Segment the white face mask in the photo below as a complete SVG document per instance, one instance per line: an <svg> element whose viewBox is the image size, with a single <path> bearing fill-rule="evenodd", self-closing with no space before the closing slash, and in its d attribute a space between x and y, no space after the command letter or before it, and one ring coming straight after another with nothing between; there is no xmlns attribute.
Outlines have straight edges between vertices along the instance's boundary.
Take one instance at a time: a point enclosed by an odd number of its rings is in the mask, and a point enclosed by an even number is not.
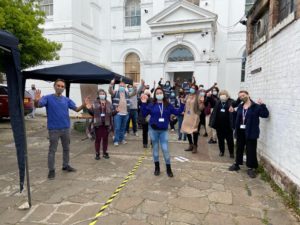
<svg viewBox="0 0 300 225"><path fill-rule="evenodd" d="M99 95L100 100L105 100L106 98L106 96L104 95Z"/></svg>
<svg viewBox="0 0 300 225"><path fill-rule="evenodd" d="M220 95L220 99L222 103L223 102L227 101L227 99L228 99L226 95Z"/></svg>
<svg viewBox="0 0 300 225"><path fill-rule="evenodd" d="M214 94L212 95L217 95L219 93L216 91L211 92Z"/></svg>

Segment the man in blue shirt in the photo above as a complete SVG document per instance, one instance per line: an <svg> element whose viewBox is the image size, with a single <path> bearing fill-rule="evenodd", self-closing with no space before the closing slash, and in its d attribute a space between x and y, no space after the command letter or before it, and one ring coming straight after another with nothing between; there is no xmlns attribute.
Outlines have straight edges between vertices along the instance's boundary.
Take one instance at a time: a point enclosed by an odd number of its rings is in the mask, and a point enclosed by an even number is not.
<svg viewBox="0 0 300 225"><path fill-rule="evenodd" d="M70 99L62 95L65 89L65 81L61 79L57 79L54 84L55 93L41 97L41 91L39 90L36 91L35 99L35 103L36 107L46 107L47 115L47 125L49 133L49 139L50 143L48 155L48 169L49 167L48 179L55 179L55 153L57 150L58 140L61 139L63 150L63 165L62 170L69 172L74 172L77 170L69 165L69 155L70 133L70 127L69 108L77 112L81 111L85 107L85 103L79 107L76 106L74 102Z"/></svg>

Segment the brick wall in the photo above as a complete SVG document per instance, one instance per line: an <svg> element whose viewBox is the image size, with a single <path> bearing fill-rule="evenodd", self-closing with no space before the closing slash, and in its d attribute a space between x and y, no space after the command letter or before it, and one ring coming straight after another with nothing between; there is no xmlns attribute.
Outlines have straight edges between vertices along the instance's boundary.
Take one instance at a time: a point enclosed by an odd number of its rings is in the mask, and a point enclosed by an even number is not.
<svg viewBox="0 0 300 225"><path fill-rule="evenodd" d="M247 58L246 73L246 80L242 88L249 90L251 97L255 100L261 97L267 105L270 111L270 118L266 120L261 119L261 135L259 141L258 150L260 155L275 168L279 172L272 174L275 181L281 186L289 190L286 184L286 180L288 180L296 185L299 193L300 188L300 20L294 20L275 35L271 37L262 45L253 51ZM261 72L253 74L250 72L261 67ZM300 11L299 0L297 6ZM296 15L300 15L297 11Z"/></svg>

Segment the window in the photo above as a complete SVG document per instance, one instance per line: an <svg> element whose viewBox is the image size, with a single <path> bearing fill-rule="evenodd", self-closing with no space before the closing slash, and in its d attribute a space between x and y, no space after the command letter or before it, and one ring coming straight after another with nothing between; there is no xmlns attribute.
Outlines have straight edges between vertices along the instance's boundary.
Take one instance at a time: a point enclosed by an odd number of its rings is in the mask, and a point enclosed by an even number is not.
<svg viewBox="0 0 300 225"><path fill-rule="evenodd" d="M140 82L140 59L138 55L134 53L129 53L131 54L128 54L125 60L125 76L130 78L135 82Z"/></svg>
<svg viewBox="0 0 300 225"><path fill-rule="evenodd" d="M268 33L269 19L269 10L266 10L262 16L258 19L256 21L254 25L253 26L253 32L254 36L253 43L256 43L258 41Z"/></svg>
<svg viewBox="0 0 300 225"><path fill-rule="evenodd" d="M287 17L290 13L294 12L294 0L279 0L279 2L277 3L279 3L278 7L279 13L278 22L280 22Z"/></svg>
<svg viewBox="0 0 300 225"><path fill-rule="evenodd" d="M40 3L40 7L42 11L44 11L46 16L53 16L53 0L42 0Z"/></svg>
<svg viewBox="0 0 300 225"><path fill-rule="evenodd" d="M242 63L241 74L241 82L245 82L245 74L246 70L245 72L246 66L246 51L244 51L242 59Z"/></svg>
<svg viewBox="0 0 300 225"><path fill-rule="evenodd" d="M171 52L168 57L168 62L186 61L194 61L194 57L192 53L186 47L180 46L182 47L178 47Z"/></svg>
<svg viewBox="0 0 300 225"><path fill-rule="evenodd" d="M250 9L251 9L255 2L255 0L246 0L245 9L245 14L247 14Z"/></svg>
<svg viewBox="0 0 300 225"><path fill-rule="evenodd" d="M200 0L187 0L187 1L192 3L198 6L199 6L199 4Z"/></svg>
<svg viewBox="0 0 300 225"><path fill-rule="evenodd" d="M140 4L140 0L127 0L125 6L125 26L128 27L140 26L141 24L141 13Z"/></svg>

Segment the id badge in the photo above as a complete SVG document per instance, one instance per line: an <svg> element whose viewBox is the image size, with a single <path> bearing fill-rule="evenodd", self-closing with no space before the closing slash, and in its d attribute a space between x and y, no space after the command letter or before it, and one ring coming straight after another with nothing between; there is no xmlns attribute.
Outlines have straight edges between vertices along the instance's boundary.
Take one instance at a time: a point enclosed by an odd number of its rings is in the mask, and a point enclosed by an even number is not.
<svg viewBox="0 0 300 225"><path fill-rule="evenodd" d="M225 109L221 109L221 112L225 112Z"/></svg>
<svg viewBox="0 0 300 225"><path fill-rule="evenodd" d="M105 117L105 114L103 113L100 114L101 117Z"/></svg>
<svg viewBox="0 0 300 225"><path fill-rule="evenodd" d="M242 124L240 125L240 129L246 129L246 125Z"/></svg>
<svg viewBox="0 0 300 225"><path fill-rule="evenodd" d="M164 122L164 118L159 118L159 122Z"/></svg>

